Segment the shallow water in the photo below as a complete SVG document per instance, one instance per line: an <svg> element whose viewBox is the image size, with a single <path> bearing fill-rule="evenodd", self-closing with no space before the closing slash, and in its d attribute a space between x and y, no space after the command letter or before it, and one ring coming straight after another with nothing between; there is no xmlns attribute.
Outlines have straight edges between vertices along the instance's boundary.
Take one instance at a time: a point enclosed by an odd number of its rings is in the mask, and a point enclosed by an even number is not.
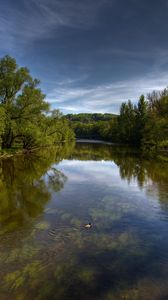
<svg viewBox="0 0 168 300"><path fill-rule="evenodd" d="M168 164L155 161L150 161L142 159L139 154L128 148L120 148L110 145L86 143L81 142L74 145L60 145L54 148L45 149L32 155L20 156L0 161L0 300L59 299L114 300L168 300ZM91 229L85 229L83 225L89 222L93 223Z"/></svg>

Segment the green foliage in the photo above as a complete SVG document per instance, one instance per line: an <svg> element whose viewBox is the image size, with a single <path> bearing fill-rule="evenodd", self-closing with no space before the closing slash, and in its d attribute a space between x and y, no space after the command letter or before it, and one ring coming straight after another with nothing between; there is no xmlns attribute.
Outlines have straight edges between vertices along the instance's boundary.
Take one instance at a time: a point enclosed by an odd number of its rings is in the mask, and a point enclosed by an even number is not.
<svg viewBox="0 0 168 300"><path fill-rule="evenodd" d="M116 115L108 113L102 114L104 113L80 113L78 114L68 114L66 115L66 119L74 122L76 121L82 123L82 124L85 123L91 123L99 121L109 121L115 117Z"/></svg>
<svg viewBox="0 0 168 300"><path fill-rule="evenodd" d="M69 114L65 116L65 119L68 120L70 125L75 133L76 137L76 138L91 139L109 140L109 136L110 126L111 123L117 116L113 114L104 113L106 114L98 113L92 113L94 114L88 113L81 113L79 114Z"/></svg>
<svg viewBox="0 0 168 300"><path fill-rule="evenodd" d="M30 149L45 145L51 145L55 143L74 139L75 134L77 138L96 139L106 140L112 142L137 145L148 151L153 152L160 150L167 151L168 123L168 89L158 92L155 91L147 96L146 100L143 94L139 100L137 105L133 105L130 100L126 103L122 103L119 116L112 114L90 113L70 114L63 116L58 109L51 111L49 105L45 100L45 96L39 88L39 80L32 78L27 68L18 66L14 58L6 56L0 60L0 149L8 149L17 148Z"/></svg>
<svg viewBox="0 0 168 300"><path fill-rule="evenodd" d="M134 130L136 114L135 113L134 108L130 100L129 99L128 103L123 103L121 106L120 111L120 115L118 118L118 135L119 141L123 141L125 143L129 143L131 140L133 143L134 139Z"/></svg>
<svg viewBox="0 0 168 300"><path fill-rule="evenodd" d="M136 106L130 101L121 104L119 116L110 114L83 114L67 115L66 119L70 120L70 124L74 131L77 138L106 140L111 142L123 144L129 144L139 146L147 152L155 154L158 150L167 151L168 147L168 88L160 92L153 92L147 96L147 100L142 94Z"/></svg>
<svg viewBox="0 0 168 300"><path fill-rule="evenodd" d="M0 149L1 147L2 140L1 137L4 133L5 129L5 119L6 117L4 108L1 106L0 107Z"/></svg>
<svg viewBox="0 0 168 300"><path fill-rule="evenodd" d="M118 142L139 145L146 150L148 149L153 152L160 149L167 150L167 143L166 143L168 135L168 89L164 89L163 91L159 92L154 92L148 95L147 100L144 99L146 98L142 95L139 100L137 106L133 106L131 102L125 103L121 105L120 115L117 120L118 126L118 132L116 136Z"/></svg>
<svg viewBox="0 0 168 300"><path fill-rule="evenodd" d="M31 149L38 146L52 144L58 142L75 138L72 131L68 126L68 124L64 119L59 110L50 111L50 106L45 100L45 96L39 88L39 80L32 78L27 68L19 67L14 59L9 56L6 56L0 60L0 143L3 148L8 148L10 149L15 146L23 147L25 149Z"/></svg>

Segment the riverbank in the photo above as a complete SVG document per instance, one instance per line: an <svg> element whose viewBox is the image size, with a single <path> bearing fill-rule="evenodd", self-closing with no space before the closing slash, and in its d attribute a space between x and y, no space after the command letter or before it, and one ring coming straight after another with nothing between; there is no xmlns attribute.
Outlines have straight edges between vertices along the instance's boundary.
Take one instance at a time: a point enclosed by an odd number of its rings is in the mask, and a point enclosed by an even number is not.
<svg viewBox="0 0 168 300"><path fill-rule="evenodd" d="M67 140L63 141L59 141L53 144L43 145L29 149L18 148L14 147L9 149L4 149L0 150L0 159L10 158L11 157L20 155L29 154L33 152L37 151L41 149L55 147L62 144L70 143L74 143L76 141L74 140Z"/></svg>
<svg viewBox="0 0 168 300"><path fill-rule="evenodd" d="M84 139L77 139L74 141L73 139L73 142L79 143L92 144L99 144L111 146L116 148L120 148L131 149L128 151L133 151L134 153L138 153L145 159L150 160L154 159L166 162L168 162L168 151L166 150L156 150L147 148L143 148L135 147L130 145L113 143L106 141L102 140ZM30 154L41 149L45 148L56 147L62 144L68 143L72 141L62 141L58 142L53 145L44 145L39 147L35 147L31 149L24 149L18 148L4 149L0 151L0 160L3 159L7 159L11 157L16 156L28 154Z"/></svg>
<svg viewBox="0 0 168 300"><path fill-rule="evenodd" d="M17 149L13 148L15 149L11 148L13 149L6 149L0 150L0 159L3 159L12 157L16 155L20 155L23 154L23 149Z"/></svg>
<svg viewBox="0 0 168 300"><path fill-rule="evenodd" d="M79 143L98 144L102 144L111 146L124 148L128 148L132 150L134 149L135 152L138 153L145 159L151 160L154 159L166 162L168 162L168 150L166 149L156 149L143 147L138 147L133 145L125 144L113 143L106 141L102 140L86 139L76 139L76 142Z"/></svg>

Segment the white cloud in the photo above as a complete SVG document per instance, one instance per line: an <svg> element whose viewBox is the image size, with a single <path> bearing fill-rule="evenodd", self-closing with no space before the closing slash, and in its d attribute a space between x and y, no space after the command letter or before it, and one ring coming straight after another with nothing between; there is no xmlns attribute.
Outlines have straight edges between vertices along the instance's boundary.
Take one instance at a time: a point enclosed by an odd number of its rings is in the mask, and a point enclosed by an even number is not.
<svg viewBox="0 0 168 300"><path fill-rule="evenodd" d="M80 88L70 84L69 85L61 86L57 85L55 89L47 95L47 100L52 104L57 105L62 110L66 112L68 111L77 112L110 112L115 113L119 111L119 107L122 102L129 99L136 102L141 94L146 94L155 90L160 90L164 88L168 85L168 76L167 72L157 72L146 75L142 78L122 81L117 82L106 85L102 85L95 87L91 88L83 87Z"/></svg>
<svg viewBox="0 0 168 300"><path fill-rule="evenodd" d="M122 186L122 190L126 190L131 188L131 190L137 192L139 191L139 187L135 179L132 179L130 183L129 181L129 186L127 180L121 178L119 173L119 169L116 164L112 161L95 161L89 160L91 161L84 160L86 161L75 160L67 161L69 160L64 160L58 164L57 168L67 176L68 180L67 186L68 185L72 187L73 184L86 184L88 183L92 185L97 184L101 184L101 186L113 188L117 189L117 188ZM142 189L141 192L142 194Z"/></svg>
<svg viewBox="0 0 168 300"><path fill-rule="evenodd" d="M93 182L100 182L106 186L112 186L113 184L117 184L119 181L119 173L118 168L115 164L114 162L100 161L85 161L85 164L81 161L77 160L67 161L69 160L63 160L58 166L59 169L63 171L69 179L70 183L70 184L74 182L74 183Z"/></svg>

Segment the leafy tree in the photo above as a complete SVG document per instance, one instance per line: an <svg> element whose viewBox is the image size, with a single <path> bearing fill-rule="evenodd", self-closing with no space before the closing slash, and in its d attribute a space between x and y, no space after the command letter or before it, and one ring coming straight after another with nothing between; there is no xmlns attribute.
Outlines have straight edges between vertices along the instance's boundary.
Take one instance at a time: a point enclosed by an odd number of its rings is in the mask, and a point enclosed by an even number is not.
<svg viewBox="0 0 168 300"><path fill-rule="evenodd" d="M38 117L44 112L48 111L49 106L44 100L44 96L41 91L38 87L39 81L31 77L27 68L19 68L14 59L6 55L4 58L0 60L0 102L5 112L6 117L5 128L4 132L2 136L2 146L5 148L10 148L18 136L24 138L23 128L30 129L30 126L26 127L31 123L36 126L38 121ZM20 128L22 128L22 134L20 134ZM27 133L24 134L27 135Z"/></svg>
<svg viewBox="0 0 168 300"><path fill-rule="evenodd" d="M164 89L163 91L159 92L155 92L155 91L148 95L149 107L148 118L145 127L143 139L143 143L147 145L152 145L156 147L156 149L161 147L166 148L168 148L168 89Z"/></svg>
<svg viewBox="0 0 168 300"><path fill-rule="evenodd" d="M74 138L72 130L68 128L68 124L64 121L61 113L57 110L50 112L50 106L45 100L45 96L39 87L39 80L32 78L27 68L19 67L14 59L9 56L6 56L0 60L0 115L1 119L0 124L0 133L2 148L10 148L14 145L28 149L38 146L48 144L66 139Z"/></svg>
<svg viewBox="0 0 168 300"><path fill-rule="evenodd" d="M148 117L148 104L146 100L145 102L145 98L144 95L141 95L139 100L137 106L134 106L134 113L135 117L134 122L132 125L132 129L134 133L134 139L133 139L135 144L140 145L142 141L144 132L145 125Z"/></svg>
<svg viewBox="0 0 168 300"><path fill-rule="evenodd" d="M118 119L119 131L119 140L126 143L133 143L134 141L134 135L135 117L136 113L135 112L133 105L129 99L128 103L123 103L121 106L120 111L120 115Z"/></svg>

